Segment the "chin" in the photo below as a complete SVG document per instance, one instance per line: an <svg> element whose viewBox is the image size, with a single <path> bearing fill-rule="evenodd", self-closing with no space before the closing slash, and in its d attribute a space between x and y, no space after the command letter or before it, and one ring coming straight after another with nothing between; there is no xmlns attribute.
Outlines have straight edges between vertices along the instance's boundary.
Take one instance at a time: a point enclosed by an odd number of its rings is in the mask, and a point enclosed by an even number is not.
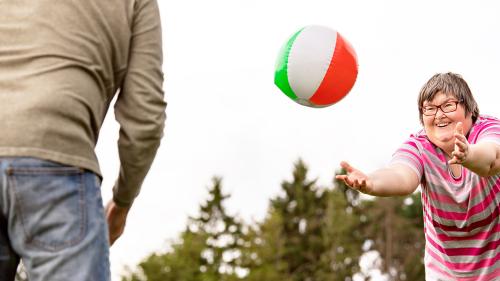
<svg viewBox="0 0 500 281"><path fill-rule="evenodd" d="M453 142L454 139L453 134L451 134L447 135L449 134L446 135L437 137L437 140L442 143L443 143L447 144L445 143Z"/></svg>
<svg viewBox="0 0 500 281"><path fill-rule="evenodd" d="M434 137L433 138L441 142L446 142L453 141L454 139L454 130L448 129L446 130L442 130L434 133Z"/></svg>
<svg viewBox="0 0 500 281"><path fill-rule="evenodd" d="M447 134L445 135L441 135L428 138L431 140L432 144L433 143L439 147L442 148L444 148L452 144L454 145L453 140L454 142L453 135L454 134Z"/></svg>

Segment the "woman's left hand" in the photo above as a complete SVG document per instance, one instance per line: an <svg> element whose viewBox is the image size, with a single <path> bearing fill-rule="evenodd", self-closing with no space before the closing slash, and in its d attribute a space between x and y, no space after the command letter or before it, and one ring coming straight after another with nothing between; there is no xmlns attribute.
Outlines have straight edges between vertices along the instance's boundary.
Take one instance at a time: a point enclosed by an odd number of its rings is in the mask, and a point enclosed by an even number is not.
<svg viewBox="0 0 500 281"><path fill-rule="evenodd" d="M454 149L451 155L452 157L453 158L448 161L449 164L463 164L467 159L468 154L469 156L469 143L463 132L463 126L462 122L458 122L456 126L454 135L455 137L455 142Z"/></svg>

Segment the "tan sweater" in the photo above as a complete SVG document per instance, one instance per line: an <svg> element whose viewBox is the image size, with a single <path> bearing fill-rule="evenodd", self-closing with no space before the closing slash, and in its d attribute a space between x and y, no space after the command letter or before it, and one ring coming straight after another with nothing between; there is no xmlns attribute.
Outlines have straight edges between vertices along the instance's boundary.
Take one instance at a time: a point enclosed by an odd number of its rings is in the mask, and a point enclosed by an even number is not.
<svg viewBox="0 0 500 281"><path fill-rule="evenodd" d="M114 189L114 198L117 204L124 206L131 204L138 193L155 155L162 136L165 118L165 105L163 89L161 24L156 0L0 0L0 156L21 156L36 157L91 170L100 175L100 170L94 150L101 125L113 96L118 93L115 109L116 118L120 125L120 134L118 144L121 165L119 177Z"/></svg>

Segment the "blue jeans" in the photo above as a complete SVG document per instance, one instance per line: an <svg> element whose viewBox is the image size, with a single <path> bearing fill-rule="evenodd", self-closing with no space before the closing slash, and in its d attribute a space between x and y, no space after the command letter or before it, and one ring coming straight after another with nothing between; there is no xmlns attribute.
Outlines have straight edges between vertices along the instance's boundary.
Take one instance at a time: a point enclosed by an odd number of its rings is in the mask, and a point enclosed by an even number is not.
<svg viewBox="0 0 500 281"><path fill-rule="evenodd" d="M33 158L0 158L0 280L13 280L19 259L23 261L30 281L102 281L110 281L108 233L100 190L100 178L91 172L78 168Z"/></svg>

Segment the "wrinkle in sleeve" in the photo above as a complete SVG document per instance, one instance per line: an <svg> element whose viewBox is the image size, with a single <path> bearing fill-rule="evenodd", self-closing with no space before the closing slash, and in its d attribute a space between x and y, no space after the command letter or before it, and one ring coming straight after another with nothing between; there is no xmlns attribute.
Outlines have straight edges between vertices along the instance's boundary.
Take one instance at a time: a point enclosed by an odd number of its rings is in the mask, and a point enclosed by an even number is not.
<svg viewBox="0 0 500 281"><path fill-rule="evenodd" d="M115 117L120 126L118 145L118 149L120 161L120 170L118 179L113 189L113 197L116 204L123 206L130 206L140 190L143 181L154 159L162 137L166 117L165 113L166 103L164 99L162 62L163 64L161 23L157 0L142 0L135 3L132 27L132 35L130 43L130 51L127 71L115 105Z"/></svg>

